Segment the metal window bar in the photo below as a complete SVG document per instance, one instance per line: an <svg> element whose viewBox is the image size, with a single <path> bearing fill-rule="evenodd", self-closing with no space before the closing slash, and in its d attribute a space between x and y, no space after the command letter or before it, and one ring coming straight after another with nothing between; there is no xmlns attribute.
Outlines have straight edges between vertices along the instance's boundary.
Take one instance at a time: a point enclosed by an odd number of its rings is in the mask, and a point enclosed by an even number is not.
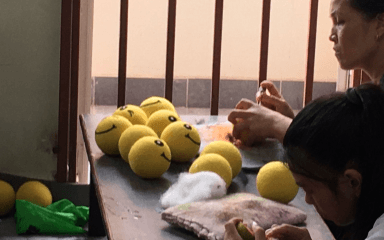
<svg viewBox="0 0 384 240"><path fill-rule="evenodd" d="M176 17L176 4L177 4L176 0L169 0L168 13L167 39L167 48L166 63L165 94L165 98L172 102L173 83L174 71L174 61L175 39Z"/></svg>
<svg viewBox="0 0 384 240"><path fill-rule="evenodd" d="M80 0L62 0L61 31L60 67L59 100L59 109L57 163L57 173L55 177L56 181L61 182L76 182L76 170L77 128L78 104L78 82L79 50L80 6Z"/></svg>
<svg viewBox="0 0 384 240"><path fill-rule="evenodd" d="M118 82L118 96L117 107L125 105L125 96L126 82L127 48L127 43L128 21L128 0L121 0L120 13L120 30L119 45L119 49Z"/></svg>
<svg viewBox="0 0 384 240"><path fill-rule="evenodd" d="M353 70L353 75L352 86L350 87L356 87L364 83L371 81L370 77L364 72L360 69L355 69L357 70Z"/></svg>
<svg viewBox="0 0 384 240"><path fill-rule="evenodd" d="M220 78L221 56L222 31L223 13L223 8L224 0L216 0L215 13L214 37L214 42L213 63L212 76L211 99L211 115L218 115L219 101L219 92Z"/></svg>
<svg viewBox="0 0 384 240"><path fill-rule="evenodd" d="M318 6L318 0L311 0L310 7L310 15L308 43L307 58L306 78L304 84L304 89L303 106L304 106L309 103L312 99L313 88L314 76L315 56L316 42L317 22Z"/></svg>
<svg viewBox="0 0 384 240"><path fill-rule="evenodd" d="M212 73L211 106L211 115L218 115L219 101L220 72L221 54L223 11L224 0L216 0L215 13L214 38L213 64ZM304 98L303 106L312 100L312 96L314 75L314 67L316 39L318 4L318 0L311 0L310 5L310 15L308 43L307 60L306 77L304 84ZM126 73L127 45L128 11L128 0L121 0L120 33L119 67L118 86L118 107L125 104ZM165 86L165 97L172 102L173 80L174 66L175 33L176 11L176 6L177 0L169 0L168 12L167 39L166 71ZM263 0L261 38L260 54L259 83L267 79L268 52L270 15L271 7L271 0Z"/></svg>
<svg viewBox="0 0 384 240"><path fill-rule="evenodd" d="M263 3L262 12L262 16L261 37L260 51L259 70L259 86L262 81L267 79L267 72L268 58L269 36L270 18L271 4L271 0L264 0Z"/></svg>
<svg viewBox="0 0 384 240"><path fill-rule="evenodd" d="M78 119L78 95L79 63L79 53L80 31L80 0L73 0L73 12L72 35L71 63L71 76L70 105L70 109L69 140L70 144L68 149L69 153L68 166L69 164L68 181L71 182L76 182L77 172L77 141Z"/></svg>

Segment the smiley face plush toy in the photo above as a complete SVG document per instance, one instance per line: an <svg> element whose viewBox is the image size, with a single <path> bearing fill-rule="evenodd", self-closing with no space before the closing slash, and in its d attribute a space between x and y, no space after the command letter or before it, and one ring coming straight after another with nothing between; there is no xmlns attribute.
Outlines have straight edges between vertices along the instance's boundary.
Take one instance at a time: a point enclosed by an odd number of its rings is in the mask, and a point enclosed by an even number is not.
<svg viewBox="0 0 384 240"><path fill-rule="evenodd" d="M108 155L120 155L118 145L119 139L121 135L126 129L133 125L126 118L119 115L113 115L105 118L100 121L95 131L95 139L98 146L102 152Z"/></svg>
<svg viewBox="0 0 384 240"><path fill-rule="evenodd" d="M158 137L156 133L150 127L143 125L138 125L138 124L130 127L125 130L121 135L118 144L120 154L123 159L128 163L128 155L134 143L138 140L143 137L148 136Z"/></svg>
<svg viewBox="0 0 384 240"><path fill-rule="evenodd" d="M143 137L136 141L132 147L129 153L129 164L134 173L143 178L157 178L161 177L164 172L168 170L171 162L171 152L167 144L162 140L157 137L146 136L148 137Z"/></svg>
<svg viewBox="0 0 384 240"><path fill-rule="evenodd" d="M135 105L127 104L127 105L120 107L112 114L115 115L120 115L126 118L134 125L136 124L145 125L148 119L146 114L140 107Z"/></svg>
<svg viewBox="0 0 384 240"><path fill-rule="evenodd" d="M199 150L201 142L200 141L200 136L196 128L190 124L186 122L182 121L176 121L176 122L169 124L163 131L160 138L167 143L171 150L172 157L172 161L179 162L186 162L196 156Z"/></svg>
<svg viewBox="0 0 384 240"><path fill-rule="evenodd" d="M175 108L171 102L165 98L157 96L153 96L146 99L140 104L140 108L145 112L148 118L152 115L151 114L157 111L162 109L166 109L171 111L176 112Z"/></svg>
<svg viewBox="0 0 384 240"><path fill-rule="evenodd" d="M160 138L160 136L164 129L170 124L174 122L179 121L181 120L177 113L169 110L162 109L155 112L149 117L146 125L154 130Z"/></svg>

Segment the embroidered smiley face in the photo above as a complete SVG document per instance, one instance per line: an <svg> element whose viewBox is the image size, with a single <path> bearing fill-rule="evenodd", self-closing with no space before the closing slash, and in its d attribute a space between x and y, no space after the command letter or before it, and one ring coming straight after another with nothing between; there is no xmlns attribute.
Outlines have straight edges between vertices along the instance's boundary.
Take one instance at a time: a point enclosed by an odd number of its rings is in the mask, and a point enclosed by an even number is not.
<svg viewBox="0 0 384 240"><path fill-rule="evenodd" d="M108 155L119 155L118 141L121 135L126 129L132 125L127 119L121 116L117 115L112 115L101 120L98 125L95 131L95 140L98 146L102 152Z"/></svg>
<svg viewBox="0 0 384 240"><path fill-rule="evenodd" d="M127 105L120 107L112 114L114 115L118 115L122 116L126 118L134 125L136 124L145 125L148 119L146 114L140 107L135 105L127 104Z"/></svg>
<svg viewBox="0 0 384 240"><path fill-rule="evenodd" d="M134 143L129 153L129 164L134 173L139 176L143 178L157 178L161 177L164 172L167 171L171 163L171 152L167 144L162 140L157 137L147 136L141 138Z"/></svg>
<svg viewBox="0 0 384 240"><path fill-rule="evenodd" d="M165 98L157 96L153 96L146 99L140 104L140 108L145 112L148 118L155 112L162 109L170 110L171 111L176 112L175 108L171 102Z"/></svg>
<svg viewBox="0 0 384 240"><path fill-rule="evenodd" d="M196 156L199 150L201 142L199 133L195 127L188 123L183 121L178 121L168 125L163 131L160 138L167 143L171 150L172 157L172 161L181 162L186 162L190 160Z"/></svg>

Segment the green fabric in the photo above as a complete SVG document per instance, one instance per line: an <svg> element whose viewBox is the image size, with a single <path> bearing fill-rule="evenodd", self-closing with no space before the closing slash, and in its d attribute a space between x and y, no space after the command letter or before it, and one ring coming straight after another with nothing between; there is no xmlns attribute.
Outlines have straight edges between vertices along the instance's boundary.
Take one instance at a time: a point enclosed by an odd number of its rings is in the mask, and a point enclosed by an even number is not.
<svg viewBox="0 0 384 240"><path fill-rule="evenodd" d="M67 199L63 199L54 203L53 203L45 208L34 204L24 200L16 200L15 206L16 210L15 216L18 234L26 233L28 230L32 229L41 234L75 234L87 232L82 227L88 222L89 216L89 208L84 206L76 206Z"/></svg>

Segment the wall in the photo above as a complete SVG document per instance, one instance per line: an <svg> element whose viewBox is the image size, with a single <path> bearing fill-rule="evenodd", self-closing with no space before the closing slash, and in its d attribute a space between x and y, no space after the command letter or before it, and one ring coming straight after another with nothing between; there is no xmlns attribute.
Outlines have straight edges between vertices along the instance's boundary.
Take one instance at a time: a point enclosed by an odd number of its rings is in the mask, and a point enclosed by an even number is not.
<svg viewBox="0 0 384 240"><path fill-rule="evenodd" d="M34 178L53 180L53 174L56 170L56 155L52 154L52 149L57 143L58 113L60 43L61 1L43 0L1 0L0 5L0 110L2 116L0 120L0 172L14 174Z"/></svg>
<svg viewBox="0 0 384 240"><path fill-rule="evenodd" d="M310 1L305 0L272 1L271 10L270 39L270 48L268 74L268 80L303 81L305 74ZM164 78L165 74L167 19L168 9L168 0L130 0L128 18L128 52L127 77L138 78ZM224 0L222 61L221 78L235 80L258 80L259 63L261 16L262 0ZM177 0L176 25L175 68L175 79L210 79L212 74L213 34L215 0ZM117 77L118 67L119 0L99 0L95 1L94 16L93 60L92 75L98 77ZM329 16L329 7L330 1L319 1L319 10L315 75L315 82L335 82L337 75L337 62L332 49L332 43L328 40L331 24Z"/></svg>

